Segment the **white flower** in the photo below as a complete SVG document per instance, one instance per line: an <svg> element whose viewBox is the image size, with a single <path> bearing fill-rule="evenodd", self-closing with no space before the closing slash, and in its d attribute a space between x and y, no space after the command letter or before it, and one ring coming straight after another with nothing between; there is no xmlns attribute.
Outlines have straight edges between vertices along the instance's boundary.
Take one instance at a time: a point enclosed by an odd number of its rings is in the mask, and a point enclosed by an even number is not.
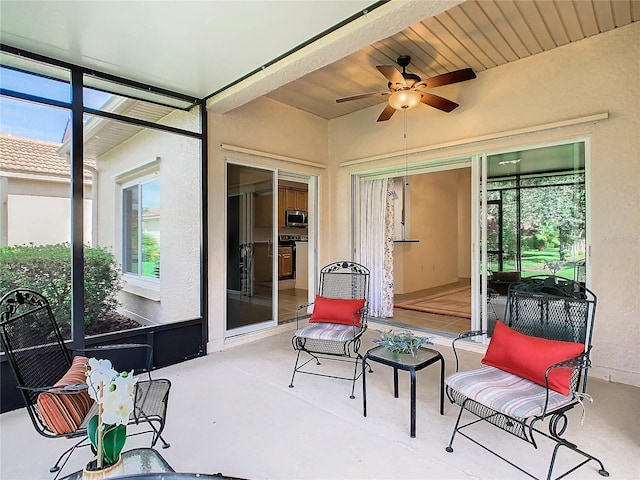
<svg viewBox="0 0 640 480"><path fill-rule="evenodd" d="M122 389L117 388L113 390L105 390L102 403L103 407L102 418L104 423L110 425L121 424L126 425L130 415L133 410L134 406L132 395L129 394L126 388Z"/></svg>
<svg viewBox="0 0 640 480"><path fill-rule="evenodd" d="M117 375L118 377L118 372L112 368L112 363L108 360L98 360L94 358L90 358L88 363L90 369L87 373L87 382L89 386L88 392L91 398L97 402L101 403L98 392L101 381L104 385L103 390L107 390L110 384Z"/></svg>
<svg viewBox="0 0 640 480"><path fill-rule="evenodd" d="M123 372L114 379L113 384L116 390L119 390L122 394L126 393L133 398L135 390L135 385L138 379L133 376L133 369L129 372Z"/></svg>

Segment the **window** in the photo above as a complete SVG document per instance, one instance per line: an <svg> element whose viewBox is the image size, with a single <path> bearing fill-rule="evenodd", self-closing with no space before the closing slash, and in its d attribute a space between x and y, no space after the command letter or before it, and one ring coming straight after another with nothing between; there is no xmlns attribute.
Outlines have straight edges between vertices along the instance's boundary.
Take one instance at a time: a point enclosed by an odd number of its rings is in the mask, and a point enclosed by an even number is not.
<svg viewBox="0 0 640 480"><path fill-rule="evenodd" d="M153 178L148 178L126 186L123 189L123 271L127 274L146 279L160 279L160 269L161 235L160 228L160 181L156 173Z"/></svg>

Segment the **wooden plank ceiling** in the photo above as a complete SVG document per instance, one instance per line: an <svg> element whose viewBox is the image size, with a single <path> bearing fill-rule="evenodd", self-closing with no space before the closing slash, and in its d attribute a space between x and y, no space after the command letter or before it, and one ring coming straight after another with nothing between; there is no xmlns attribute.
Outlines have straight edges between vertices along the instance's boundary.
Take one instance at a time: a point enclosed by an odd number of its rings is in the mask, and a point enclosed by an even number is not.
<svg viewBox="0 0 640 480"><path fill-rule="evenodd" d="M467 67L479 72L584 39L640 20L640 0L469 0L449 10L421 22L271 92L267 96L278 101L327 119L331 119L387 101L384 97L375 97L336 104L335 99L370 92L387 91L387 80L376 70L375 65L395 65L398 55L411 55L412 61L406 72L415 73L423 79Z"/></svg>

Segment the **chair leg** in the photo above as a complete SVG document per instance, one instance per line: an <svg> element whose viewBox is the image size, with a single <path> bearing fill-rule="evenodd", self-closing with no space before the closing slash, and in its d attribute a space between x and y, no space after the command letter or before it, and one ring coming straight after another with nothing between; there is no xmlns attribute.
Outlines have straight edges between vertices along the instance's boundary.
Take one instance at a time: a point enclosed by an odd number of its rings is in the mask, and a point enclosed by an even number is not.
<svg viewBox="0 0 640 480"><path fill-rule="evenodd" d="M354 391L355 389L355 383L358 377L357 376L358 365L361 363L360 360L359 356L355 359L354 364L353 380L352 385L352 391L350 397L351 399L355 399Z"/></svg>
<svg viewBox="0 0 640 480"><path fill-rule="evenodd" d="M464 409L463 407L460 407L460 409L452 434L449 444L446 448L447 453L452 453L453 451L452 444L454 440L454 438L458 430L458 428Z"/></svg>
<svg viewBox="0 0 640 480"><path fill-rule="evenodd" d="M88 437L85 437L71 447L64 451L59 457L54 465L49 469L50 473L58 472L54 479L57 479L62 470L77 447L86 446L81 444L88 440ZM64 459L63 463L59 463Z"/></svg>
<svg viewBox="0 0 640 480"><path fill-rule="evenodd" d="M162 441L162 449L166 449L170 447L169 443L165 441L161 434L164 428L164 422L160 422L160 428L156 429L151 420L147 418L146 420L149 425L153 430L153 434L151 446L153 448L159 439Z"/></svg>
<svg viewBox="0 0 640 480"><path fill-rule="evenodd" d="M602 462L597 458L577 448L577 446L569 442L560 440L556 440L557 442L552 455L547 477L547 480L551 480L556 456L559 448L563 446L587 458L582 462L566 472L557 479L561 478L578 469L578 468L592 460L597 461L601 468L598 471L599 475L605 477L609 477L609 472L605 468Z"/></svg>
<svg viewBox="0 0 640 480"><path fill-rule="evenodd" d="M289 388L294 388L293 381L294 381L295 373L297 372L300 354L301 354L301 350L298 350L297 354L296 361L293 372Z"/></svg>

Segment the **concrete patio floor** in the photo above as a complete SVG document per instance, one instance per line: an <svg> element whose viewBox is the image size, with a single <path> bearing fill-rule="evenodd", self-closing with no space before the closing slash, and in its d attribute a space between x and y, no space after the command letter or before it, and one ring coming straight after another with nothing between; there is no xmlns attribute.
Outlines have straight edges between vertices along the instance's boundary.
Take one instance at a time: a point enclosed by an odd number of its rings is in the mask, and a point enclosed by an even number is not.
<svg viewBox="0 0 640 480"><path fill-rule="evenodd" d="M155 378L169 378L172 384L165 438L171 443L171 448L159 451L177 472L219 473L249 479L518 479L528 477L461 436L456 437L453 454L445 452L458 410L445 399L445 416L438 415L438 397L439 367L432 366L417 373L417 438L409 437L409 375L400 371L400 398L393 399L393 369L373 363L374 373L367 376L368 417L363 417L361 380L356 385L356 400L349 399L350 385L345 381L306 375L296 375L295 388L288 388L295 356L290 344L291 332L286 332L153 372ZM593 379L588 386L595 402L586 405L584 425L580 424L580 409L571 412L567 438L601 459L613 479L640 479L640 388ZM53 479L48 469L71 441L41 438L33 429L25 409L0 415L0 479ZM484 424L473 427L477 437L482 438L505 455L517 461L536 476L545 477L552 444L541 438L538 450L497 429ZM91 458L91 452L85 448L76 451L63 471L62 476L82 468ZM566 478L599 480L596 462L590 462ZM566 449L560 449L557 472L582 460ZM461 359L463 368L471 368L479 364L481 354L463 351ZM451 347L438 344L436 348L445 356L447 375L455 370ZM149 445L149 435L128 438L125 449ZM322 369L336 373L352 367L338 362L324 362ZM363 341L362 352L373 346L374 328L370 328Z"/></svg>

